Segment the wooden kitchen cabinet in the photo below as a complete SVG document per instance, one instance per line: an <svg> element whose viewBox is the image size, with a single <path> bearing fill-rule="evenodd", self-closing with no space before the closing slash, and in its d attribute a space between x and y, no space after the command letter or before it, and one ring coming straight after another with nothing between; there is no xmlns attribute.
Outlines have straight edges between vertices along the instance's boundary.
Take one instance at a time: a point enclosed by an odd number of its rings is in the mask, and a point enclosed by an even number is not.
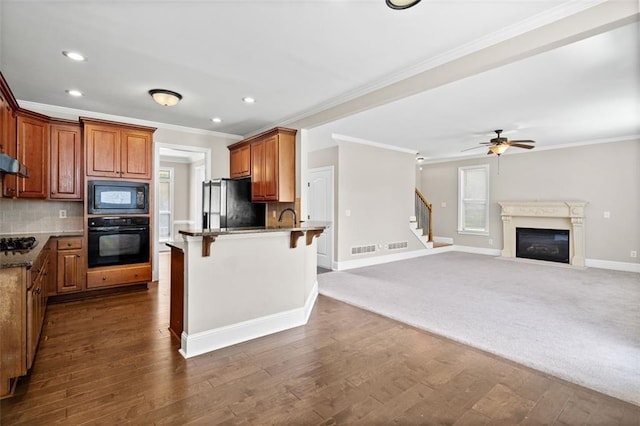
<svg viewBox="0 0 640 426"><path fill-rule="evenodd" d="M151 281L152 276L151 265L140 265L136 264L131 266L121 265L110 267L102 267L89 269L86 275L87 279L86 285L88 289L102 288L127 285L128 284L133 284L146 283Z"/></svg>
<svg viewBox="0 0 640 426"><path fill-rule="evenodd" d="M57 262L56 293L60 294L83 291L86 285L86 252L83 246L83 237L65 237L56 239L56 256Z"/></svg>
<svg viewBox="0 0 640 426"><path fill-rule="evenodd" d="M250 159L249 163L252 186L252 201L259 202L277 201L282 202L295 202L295 140L296 130L284 128L275 128L263 133L229 146L231 163L230 167L231 171L240 173L242 167L235 165L240 163L241 153L237 153L234 160L234 152L248 145L250 149ZM245 167L247 160L243 160ZM231 177L240 177L232 174Z"/></svg>
<svg viewBox="0 0 640 426"><path fill-rule="evenodd" d="M251 175L251 148L250 144L247 144L231 149L230 150L230 178L236 178L247 177Z"/></svg>
<svg viewBox="0 0 640 426"><path fill-rule="evenodd" d="M153 157L152 142L154 128L138 126L132 127L105 121L81 118L84 128L84 138L86 158L86 176L150 180L152 176L152 161Z"/></svg>
<svg viewBox="0 0 640 426"><path fill-rule="evenodd" d="M0 153L2 153L15 157L16 125L16 119L15 110L12 108L7 96L0 90Z"/></svg>
<svg viewBox="0 0 640 426"><path fill-rule="evenodd" d="M37 114L20 111L17 116L17 129L16 158L28 168L30 174L29 179L6 174L4 181L3 192L4 197L44 199L48 198L49 168L49 143L50 139L48 117Z"/></svg>
<svg viewBox="0 0 640 426"><path fill-rule="evenodd" d="M72 200L83 200L82 145L81 131L79 124L63 123L53 121L50 127L50 191L49 198L53 199Z"/></svg>
<svg viewBox="0 0 640 426"><path fill-rule="evenodd" d="M45 246L40 253L30 268L24 267L7 268L0 270L0 328L0 395L0 399L9 396L13 393L18 378L27 374L32 365L34 360L44 321L47 299L47 285L50 275L50 250Z"/></svg>

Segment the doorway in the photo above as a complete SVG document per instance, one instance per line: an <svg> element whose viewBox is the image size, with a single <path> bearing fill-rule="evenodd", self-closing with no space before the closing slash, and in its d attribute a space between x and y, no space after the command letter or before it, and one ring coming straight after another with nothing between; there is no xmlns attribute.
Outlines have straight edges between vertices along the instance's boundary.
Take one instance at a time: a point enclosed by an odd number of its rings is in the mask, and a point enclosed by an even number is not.
<svg viewBox="0 0 640 426"><path fill-rule="evenodd" d="M309 169L308 174L308 220L328 222L330 225L317 239L317 263L318 267L329 269L333 269L334 221L334 166L328 166L319 168Z"/></svg>
<svg viewBox="0 0 640 426"><path fill-rule="evenodd" d="M180 229L197 228L201 226L200 215L198 207L198 199L201 194L202 182L211 174L211 148L205 148L156 142L154 146L154 158L155 182L153 202L155 222L153 228L153 279L158 280L158 254L163 251L169 250L165 243L169 241L181 241ZM171 169L170 175L166 173L166 169Z"/></svg>

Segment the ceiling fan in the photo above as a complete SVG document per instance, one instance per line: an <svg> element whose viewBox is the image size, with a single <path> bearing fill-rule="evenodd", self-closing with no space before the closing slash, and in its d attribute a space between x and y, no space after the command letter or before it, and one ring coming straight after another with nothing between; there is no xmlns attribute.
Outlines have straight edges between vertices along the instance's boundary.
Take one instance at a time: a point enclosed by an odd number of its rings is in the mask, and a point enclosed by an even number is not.
<svg viewBox="0 0 640 426"><path fill-rule="evenodd" d="M493 138L488 142L480 142L481 147L484 146L488 146L488 150L487 155L495 154L499 156L505 152L509 147L515 147L527 149L532 149L535 147L527 144L532 144L536 142L532 140L516 140L510 141L506 138L500 135L504 131L500 129L498 130L494 130L498 137ZM463 150L462 152L474 149L481 148L479 147L474 147Z"/></svg>

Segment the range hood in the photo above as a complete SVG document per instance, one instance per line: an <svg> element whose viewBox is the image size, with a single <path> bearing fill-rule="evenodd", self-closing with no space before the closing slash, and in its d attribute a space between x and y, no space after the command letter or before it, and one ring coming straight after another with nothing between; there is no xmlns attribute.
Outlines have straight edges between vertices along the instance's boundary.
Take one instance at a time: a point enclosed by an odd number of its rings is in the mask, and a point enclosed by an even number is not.
<svg viewBox="0 0 640 426"><path fill-rule="evenodd" d="M25 165L20 163L18 160L0 152L0 174L14 174L23 177L29 177L29 173L28 169Z"/></svg>

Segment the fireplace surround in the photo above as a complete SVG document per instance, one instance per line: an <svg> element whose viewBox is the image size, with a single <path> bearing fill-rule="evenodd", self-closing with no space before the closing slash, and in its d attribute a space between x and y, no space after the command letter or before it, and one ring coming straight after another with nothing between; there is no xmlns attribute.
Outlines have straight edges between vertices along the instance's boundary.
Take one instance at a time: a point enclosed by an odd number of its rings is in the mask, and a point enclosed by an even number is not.
<svg viewBox="0 0 640 426"><path fill-rule="evenodd" d="M516 257L516 228L551 229L569 231L569 264L576 266L584 266L585 258L584 209L588 202L582 201L504 201L498 203L502 206L503 236L503 244L502 257Z"/></svg>

